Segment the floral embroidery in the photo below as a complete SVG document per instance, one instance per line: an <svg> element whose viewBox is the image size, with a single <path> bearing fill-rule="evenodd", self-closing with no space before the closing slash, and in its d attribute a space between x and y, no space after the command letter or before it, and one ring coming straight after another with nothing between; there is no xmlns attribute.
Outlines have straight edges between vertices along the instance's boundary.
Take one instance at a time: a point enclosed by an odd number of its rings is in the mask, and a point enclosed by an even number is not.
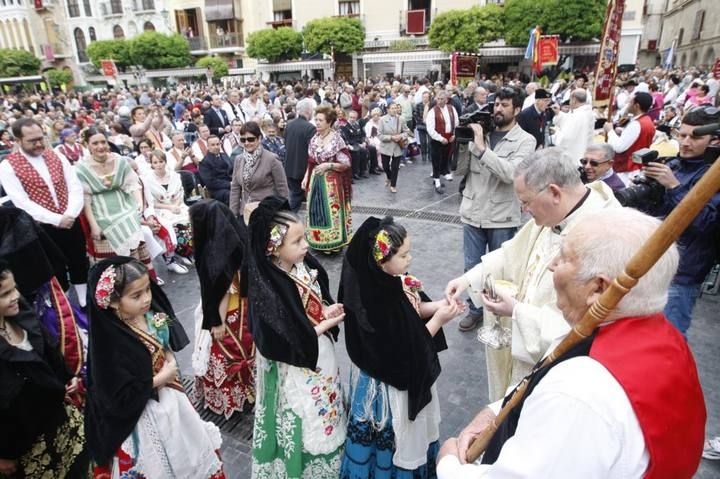
<svg viewBox="0 0 720 479"><path fill-rule="evenodd" d="M339 396L336 392L340 390L339 379L339 370L336 376L321 376L319 370L311 373L308 369L307 374L306 384L316 383L310 390L311 398L317 409L317 414L322 418L322 422L324 426L324 434L329 437L333 432L342 415L342 404Z"/></svg>
<svg viewBox="0 0 720 479"><path fill-rule="evenodd" d="M406 275L403 280L403 284L406 289L413 293L417 293L422 291L422 282L417 278L411 275Z"/></svg>
<svg viewBox="0 0 720 479"><path fill-rule="evenodd" d="M296 416L289 410L287 410L282 412L282 417L278 422L276 429L276 436L278 445L284 452L285 459L289 459L295 451L295 444L293 440L293 435L295 427L295 422Z"/></svg>
<svg viewBox="0 0 720 479"><path fill-rule="evenodd" d="M169 316L164 313L160 312L153 315L151 320L153 325L156 329L160 329L166 326L170 320Z"/></svg>

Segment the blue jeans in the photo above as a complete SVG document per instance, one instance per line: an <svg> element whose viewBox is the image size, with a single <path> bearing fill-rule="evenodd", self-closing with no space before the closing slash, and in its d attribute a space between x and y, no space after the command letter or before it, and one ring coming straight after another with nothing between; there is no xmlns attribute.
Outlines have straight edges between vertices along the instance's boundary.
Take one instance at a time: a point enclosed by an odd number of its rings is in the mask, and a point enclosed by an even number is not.
<svg viewBox="0 0 720 479"><path fill-rule="evenodd" d="M696 301L701 291L702 284L683 285L673 282L670 287L668 293L668 301L664 309L664 313L668 320L686 337L687 330L689 329L692 318L692 312Z"/></svg>
<svg viewBox="0 0 720 479"><path fill-rule="evenodd" d="M465 272L471 269L480 262L483 255L490 251L497 249L506 241L511 240L517 231L517 228L485 228L475 227L467 224L463 224L463 236L464 270ZM467 300L470 314L477 315L482 314L482 309L475 306L470 299Z"/></svg>

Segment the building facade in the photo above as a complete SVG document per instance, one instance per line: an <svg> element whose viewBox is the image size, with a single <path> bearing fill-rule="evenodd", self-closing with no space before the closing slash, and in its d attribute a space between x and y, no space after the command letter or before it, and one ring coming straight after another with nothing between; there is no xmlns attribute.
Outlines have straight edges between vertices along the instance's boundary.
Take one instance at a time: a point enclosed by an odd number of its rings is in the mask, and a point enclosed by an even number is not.
<svg viewBox="0 0 720 479"><path fill-rule="evenodd" d="M659 45L661 52L673 47L673 66L685 68L696 67L703 69L711 68L715 60L720 54L720 2L716 0L667 0L667 4L663 17L663 25Z"/></svg>

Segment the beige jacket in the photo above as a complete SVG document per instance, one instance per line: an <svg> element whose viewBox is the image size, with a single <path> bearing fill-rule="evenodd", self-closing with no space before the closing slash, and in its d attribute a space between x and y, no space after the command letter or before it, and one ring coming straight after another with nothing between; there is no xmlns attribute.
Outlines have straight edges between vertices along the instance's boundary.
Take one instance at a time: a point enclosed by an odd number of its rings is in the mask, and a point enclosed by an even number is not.
<svg viewBox="0 0 720 479"><path fill-rule="evenodd" d="M399 116L393 117L389 115L385 115L379 120L378 136L380 143L379 150L381 154L390 156L397 157L402 155L402 149L397 142L391 141L391 136L398 134L402 134L407 139L409 136L409 130L403 119Z"/></svg>
<svg viewBox="0 0 720 479"><path fill-rule="evenodd" d="M244 155L238 155L235 159L229 199L230 210L238 217L243 214L244 205L250 202L259 201L270 195L277 195L287 198L289 193L284 167L276 155L270 151L264 150L261 155L258 163L250 179L249 189L243 189L242 174L245 164Z"/></svg>

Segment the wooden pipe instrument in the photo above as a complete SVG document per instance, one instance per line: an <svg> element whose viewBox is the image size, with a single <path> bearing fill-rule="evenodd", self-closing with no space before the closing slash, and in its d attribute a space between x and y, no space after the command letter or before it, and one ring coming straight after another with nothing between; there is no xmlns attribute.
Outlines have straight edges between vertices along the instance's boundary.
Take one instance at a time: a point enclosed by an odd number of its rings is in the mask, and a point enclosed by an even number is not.
<svg viewBox="0 0 720 479"><path fill-rule="evenodd" d="M720 188L720 161L716 161L644 244L639 249L626 265L623 273L616 277L609 287L585 313L583 317L563 340L543 361L536 369L540 369L548 366L583 339L591 335L596 328L607 319L609 314L626 294L636 285L641 277L646 274L695 218L705 205ZM513 408L521 401L527 390L528 379L526 377L514 391L510 399L492 423L479 435L473 441L467 451L467 462L471 463L477 460L487 448L494 434Z"/></svg>

